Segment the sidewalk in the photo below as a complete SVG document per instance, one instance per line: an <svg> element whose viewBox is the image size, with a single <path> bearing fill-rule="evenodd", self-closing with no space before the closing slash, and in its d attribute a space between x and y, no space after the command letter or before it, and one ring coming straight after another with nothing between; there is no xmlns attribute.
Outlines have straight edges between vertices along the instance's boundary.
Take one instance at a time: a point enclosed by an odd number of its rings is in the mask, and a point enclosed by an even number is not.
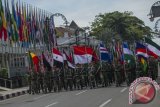
<svg viewBox="0 0 160 107"><path fill-rule="evenodd" d="M1 87L0 88L0 89L5 90L7 91L0 91L0 101L3 100L11 98L18 96L23 95L28 93L28 87L19 88L15 89L9 89Z"/></svg>

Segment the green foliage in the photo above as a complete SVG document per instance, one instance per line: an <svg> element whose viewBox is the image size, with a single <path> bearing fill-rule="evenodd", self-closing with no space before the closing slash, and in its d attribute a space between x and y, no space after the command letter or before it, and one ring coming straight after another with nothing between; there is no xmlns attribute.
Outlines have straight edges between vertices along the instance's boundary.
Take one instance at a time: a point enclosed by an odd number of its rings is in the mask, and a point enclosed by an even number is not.
<svg viewBox="0 0 160 107"><path fill-rule="evenodd" d="M8 70L6 68L2 68L0 71L0 77L7 78L8 78Z"/></svg>
<svg viewBox="0 0 160 107"><path fill-rule="evenodd" d="M111 13L100 14L96 16L94 22L93 21L91 27L92 31L92 35L94 35L98 37L100 39L106 41L111 41L113 38L119 40L123 41L122 40L130 42L133 42L135 40L139 40L143 38L145 36L151 37L151 28L150 28L147 26L145 26L144 22L135 16L134 17L132 12L125 12L121 13L121 12L116 11Z"/></svg>

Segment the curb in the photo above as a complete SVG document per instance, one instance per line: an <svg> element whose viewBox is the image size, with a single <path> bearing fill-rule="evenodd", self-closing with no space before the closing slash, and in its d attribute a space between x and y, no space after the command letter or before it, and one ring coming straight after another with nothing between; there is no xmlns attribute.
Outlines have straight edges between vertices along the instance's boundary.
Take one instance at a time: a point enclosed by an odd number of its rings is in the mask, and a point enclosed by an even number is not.
<svg viewBox="0 0 160 107"><path fill-rule="evenodd" d="M0 95L0 101L8 99L22 95L29 93L28 92L28 90L24 90L22 91L21 91L9 94L4 95Z"/></svg>

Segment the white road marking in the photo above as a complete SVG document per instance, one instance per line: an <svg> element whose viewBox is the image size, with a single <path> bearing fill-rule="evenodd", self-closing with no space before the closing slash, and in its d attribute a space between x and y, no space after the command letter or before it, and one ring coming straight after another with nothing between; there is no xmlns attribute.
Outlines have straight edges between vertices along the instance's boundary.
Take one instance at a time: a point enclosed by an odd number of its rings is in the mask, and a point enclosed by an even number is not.
<svg viewBox="0 0 160 107"><path fill-rule="evenodd" d="M55 102L46 106L44 107L50 107L57 104L59 102Z"/></svg>
<svg viewBox="0 0 160 107"><path fill-rule="evenodd" d="M43 97L48 96L48 93L47 95L43 95L39 97L34 98L34 100L37 100Z"/></svg>
<svg viewBox="0 0 160 107"><path fill-rule="evenodd" d="M77 95L79 95L87 91L88 90L83 90L85 91L82 91L76 94Z"/></svg>
<svg viewBox="0 0 160 107"><path fill-rule="evenodd" d="M108 100L99 106L99 107L103 107L107 104L112 101L112 98Z"/></svg>
<svg viewBox="0 0 160 107"><path fill-rule="evenodd" d="M125 88L120 91L122 93L128 89L126 88Z"/></svg>

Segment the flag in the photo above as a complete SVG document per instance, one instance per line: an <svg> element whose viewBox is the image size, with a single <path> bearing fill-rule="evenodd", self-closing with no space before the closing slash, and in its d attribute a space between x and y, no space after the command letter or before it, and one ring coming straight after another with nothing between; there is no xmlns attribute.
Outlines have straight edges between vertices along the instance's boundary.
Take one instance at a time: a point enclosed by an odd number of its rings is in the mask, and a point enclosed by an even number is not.
<svg viewBox="0 0 160 107"><path fill-rule="evenodd" d="M104 44L101 43L99 47L100 55L100 60L103 61L110 61L110 56L108 51L105 47Z"/></svg>
<svg viewBox="0 0 160 107"><path fill-rule="evenodd" d="M136 44L136 54L139 58L142 57L146 59L149 57L148 54L148 52L146 51L148 51L145 45L142 44L138 42Z"/></svg>
<svg viewBox="0 0 160 107"><path fill-rule="evenodd" d="M74 51L74 58L75 64L83 64L90 63L92 61L93 55L94 52L92 48L84 46L75 46L73 47Z"/></svg>
<svg viewBox="0 0 160 107"><path fill-rule="evenodd" d="M148 51L145 45L142 44L137 42L136 45L136 55L137 55L139 60L143 67L143 72L146 72L147 70L147 59L149 56L148 55Z"/></svg>
<svg viewBox="0 0 160 107"><path fill-rule="evenodd" d="M35 67L35 71L38 72L39 66L39 59L37 55L31 52L29 52L30 59L31 67Z"/></svg>
<svg viewBox="0 0 160 107"><path fill-rule="evenodd" d="M0 21L1 19L0 26L0 38L1 40L3 36L5 42L7 39L7 24L4 12L2 2L2 0L0 0Z"/></svg>
<svg viewBox="0 0 160 107"><path fill-rule="evenodd" d="M75 69L76 68L74 64L73 63L71 55L70 57L65 53L67 52L63 51L63 56L65 61L66 59L68 66L69 67Z"/></svg>
<svg viewBox="0 0 160 107"><path fill-rule="evenodd" d="M64 62L63 56L60 52L60 51L54 48L53 47L52 53L53 51L53 59L59 62L63 62L62 63Z"/></svg>
<svg viewBox="0 0 160 107"><path fill-rule="evenodd" d="M129 62L130 63L134 63L134 59L133 52L130 50L128 45L127 42L124 42L123 45L123 53L124 57L123 57L125 61Z"/></svg>
<svg viewBox="0 0 160 107"><path fill-rule="evenodd" d="M45 69L46 67L48 71L51 71L51 67L52 68L50 64L44 54L45 53L42 53L43 65Z"/></svg>
<svg viewBox="0 0 160 107"><path fill-rule="evenodd" d="M143 72L145 72L146 74L147 70L147 66L148 68L147 62L147 58L146 60L143 56L142 58L141 56L140 61L142 63L143 67Z"/></svg>
<svg viewBox="0 0 160 107"><path fill-rule="evenodd" d="M50 27L49 28L51 33L49 34L49 38L50 40L53 44L53 46L57 46L56 32L55 26L54 23L54 19L53 17L50 21L49 25Z"/></svg>
<svg viewBox="0 0 160 107"><path fill-rule="evenodd" d="M14 41L18 41L19 36L18 38L19 35L18 34L18 28L17 24L18 26L18 21L17 14L15 8L14 0L12 0L12 17L13 29L14 27L13 31L12 40Z"/></svg>
<svg viewBox="0 0 160 107"><path fill-rule="evenodd" d="M148 53L151 57L152 56L157 59L159 56L160 58L160 46L151 40L147 38L145 38L146 45L148 49Z"/></svg>

